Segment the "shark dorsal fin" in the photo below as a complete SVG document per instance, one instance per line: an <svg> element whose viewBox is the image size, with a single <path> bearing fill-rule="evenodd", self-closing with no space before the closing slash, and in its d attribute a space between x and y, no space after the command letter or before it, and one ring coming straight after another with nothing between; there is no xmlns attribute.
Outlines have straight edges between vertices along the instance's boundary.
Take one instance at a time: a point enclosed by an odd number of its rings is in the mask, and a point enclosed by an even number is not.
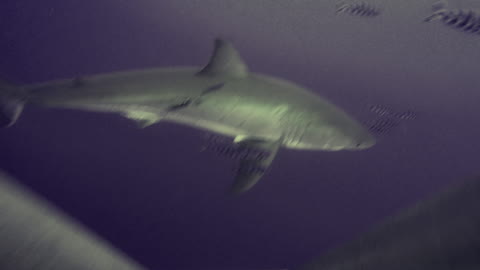
<svg viewBox="0 0 480 270"><path fill-rule="evenodd" d="M216 39L213 53L208 63L197 75L213 76L218 75L222 76L239 77L245 77L248 73L248 69L237 51L230 42L220 39Z"/></svg>

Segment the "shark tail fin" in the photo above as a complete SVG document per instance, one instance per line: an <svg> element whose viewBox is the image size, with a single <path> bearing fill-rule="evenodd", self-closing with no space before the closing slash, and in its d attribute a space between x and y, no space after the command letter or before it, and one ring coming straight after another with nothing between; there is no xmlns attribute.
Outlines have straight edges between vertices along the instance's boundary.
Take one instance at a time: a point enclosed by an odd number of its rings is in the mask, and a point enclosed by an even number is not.
<svg viewBox="0 0 480 270"><path fill-rule="evenodd" d="M16 122L20 115L23 110L25 102L25 96L23 91L18 87L3 80L0 80L0 127L7 127L11 126Z"/></svg>

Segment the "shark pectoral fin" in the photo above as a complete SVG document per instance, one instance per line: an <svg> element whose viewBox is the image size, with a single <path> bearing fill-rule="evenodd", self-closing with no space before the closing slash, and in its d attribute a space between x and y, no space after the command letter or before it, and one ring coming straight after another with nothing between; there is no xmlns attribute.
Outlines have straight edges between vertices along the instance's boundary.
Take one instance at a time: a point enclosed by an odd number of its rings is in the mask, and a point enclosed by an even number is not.
<svg viewBox="0 0 480 270"><path fill-rule="evenodd" d="M136 121L136 122L140 128L145 128L154 124L158 122L160 120L146 119L140 119Z"/></svg>
<svg viewBox="0 0 480 270"><path fill-rule="evenodd" d="M248 69L246 65L240 56L238 52L231 43L220 39L215 39L215 45L214 50L209 62L197 75L215 76L219 75L220 76L239 77L237 78L246 77L248 74Z"/></svg>
<svg viewBox="0 0 480 270"><path fill-rule="evenodd" d="M281 144L281 140L273 141L268 141L259 139L255 139L244 139L239 142L238 141L239 147L256 152L256 154L250 154L245 156L245 158L241 159L234 182L231 188L231 193L236 194L242 193L253 187L265 173L273 161Z"/></svg>
<svg viewBox="0 0 480 270"><path fill-rule="evenodd" d="M136 122L140 128L144 128L154 124L158 122L162 119L162 117L152 112L136 111L128 111L124 113L125 117L132 120Z"/></svg>

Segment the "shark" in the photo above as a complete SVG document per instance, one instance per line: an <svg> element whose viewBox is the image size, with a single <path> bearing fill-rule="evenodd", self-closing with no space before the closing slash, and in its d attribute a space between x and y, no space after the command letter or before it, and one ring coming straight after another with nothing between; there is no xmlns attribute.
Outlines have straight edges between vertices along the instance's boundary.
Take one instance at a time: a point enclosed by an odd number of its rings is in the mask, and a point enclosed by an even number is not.
<svg viewBox="0 0 480 270"><path fill-rule="evenodd" d="M332 249L328 250L297 267L288 268L292 270L366 270L467 270L480 269L480 212L478 208L480 201L480 177L468 177L468 179L460 180L437 192L406 207L376 223L371 228L352 239Z"/></svg>
<svg viewBox="0 0 480 270"><path fill-rule="evenodd" d="M346 112L307 88L290 81L259 73L251 72L239 53L230 41L218 38L214 42L213 52L207 64L199 67L169 67L121 71L22 85L17 85L4 81L0 82L0 126L9 127L17 121L25 105L101 112L116 113L134 121L141 127L147 127L162 121L169 121L232 138L232 143L240 149L254 149L263 154L255 156L247 155L238 162L238 168L230 191L237 194L249 190L261 179L277 155L279 148L328 151L351 150L360 150L372 147L375 143L375 138L363 125Z"/></svg>
<svg viewBox="0 0 480 270"><path fill-rule="evenodd" d="M55 270L74 269L103 270L111 269L120 270L147 270L147 268L140 264L111 243L82 224L68 213L61 210L58 206L53 204L46 198L23 184L17 179L0 170L0 221L0 267L3 270Z"/></svg>
<svg viewBox="0 0 480 270"><path fill-rule="evenodd" d="M323 254L297 266L285 268L276 267L268 270L383 270L387 269L410 270L469 270L480 269L480 212L478 208L480 201L480 177L473 177L464 181L460 181L426 199L422 199L377 223L372 228L335 248L322 252ZM118 249L76 222L74 218L63 212L7 174L0 171L0 224L2 228L0 232L0 268L4 270L83 269L112 269L141 270L145 269L126 254L120 253ZM244 269L263 269L261 268L215 268L210 267L197 269L235 270Z"/></svg>

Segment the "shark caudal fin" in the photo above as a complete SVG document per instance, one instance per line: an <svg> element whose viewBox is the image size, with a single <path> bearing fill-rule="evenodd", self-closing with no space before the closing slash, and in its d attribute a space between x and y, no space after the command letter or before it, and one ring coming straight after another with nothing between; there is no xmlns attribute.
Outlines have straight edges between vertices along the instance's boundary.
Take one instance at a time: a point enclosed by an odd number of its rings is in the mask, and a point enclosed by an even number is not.
<svg viewBox="0 0 480 270"><path fill-rule="evenodd" d="M25 97L23 91L19 88L5 81L0 80L0 128L4 127L8 127L14 124L19 117L23 109L24 105Z"/></svg>

